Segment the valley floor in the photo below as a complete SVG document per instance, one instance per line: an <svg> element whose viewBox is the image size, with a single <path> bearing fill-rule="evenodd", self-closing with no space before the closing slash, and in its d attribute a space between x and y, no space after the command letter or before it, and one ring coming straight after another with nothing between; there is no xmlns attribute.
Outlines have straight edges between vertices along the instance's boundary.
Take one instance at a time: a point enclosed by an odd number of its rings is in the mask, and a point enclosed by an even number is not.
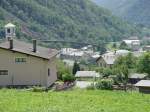
<svg viewBox="0 0 150 112"><path fill-rule="evenodd" d="M4 89L0 90L0 112L150 112L150 95L145 95L133 92L134 93L128 93L117 91L112 91L84 90L75 90L63 92L46 92L48 93L42 92L31 92L20 90L14 90L12 90Z"/></svg>

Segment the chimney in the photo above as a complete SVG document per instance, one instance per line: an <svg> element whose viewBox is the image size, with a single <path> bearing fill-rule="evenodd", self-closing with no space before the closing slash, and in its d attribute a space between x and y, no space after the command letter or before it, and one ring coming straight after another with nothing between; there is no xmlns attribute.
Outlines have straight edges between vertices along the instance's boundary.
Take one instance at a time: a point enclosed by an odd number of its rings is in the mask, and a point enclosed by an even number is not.
<svg viewBox="0 0 150 112"><path fill-rule="evenodd" d="M10 39L9 42L10 46L9 44L9 49L13 49L14 45L13 47L13 39Z"/></svg>
<svg viewBox="0 0 150 112"><path fill-rule="evenodd" d="M37 40L33 39L33 52L37 52Z"/></svg>

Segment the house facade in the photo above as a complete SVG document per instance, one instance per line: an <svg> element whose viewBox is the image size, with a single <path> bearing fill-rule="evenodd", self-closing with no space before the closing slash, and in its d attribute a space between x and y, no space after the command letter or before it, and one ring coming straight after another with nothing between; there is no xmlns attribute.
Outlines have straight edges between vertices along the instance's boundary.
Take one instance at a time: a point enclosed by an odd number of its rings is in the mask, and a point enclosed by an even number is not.
<svg viewBox="0 0 150 112"><path fill-rule="evenodd" d="M111 52L109 53L103 54L103 55L99 57L96 61L98 66L101 67L108 68L112 68L112 67L114 64L116 58L115 53Z"/></svg>
<svg viewBox="0 0 150 112"><path fill-rule="evenodd" d="M136 39L131 39L129 40L123 40L123 42L125 42L128 47L134 51L138 51L140 48L141 43L140 40Z"/></svg>
<svg viewBox="0 0 150 112"><path fill-rule="evenodd" d="M0 86L31 86L35 85L48 87L49 86L54 83L57 79L56 68L55 59L56 61L56 53L50 52L54 54L52 55L51 53L51 57L38 56L35 54L39 54L40 50L32 54L31 55L28 51L24 51L24 50L20 48L23 46L16 45L18 46L16 46L14 45L14 48L10 49L9 47L5 47L7 46L9 42L5 42L5 43L0 44ZM22 45L26 44L23 42L15 41L14 44L20 43L20 45L22 44ZM29 48L31 48L30 46Z"/></svg>
<svg viewBox="0 0 150 112"><path fill-rule="evenodd" d="M36 44L36 40L33 40L33 44L31 44L16 40L12 39L7 40L7 38L5 41L0 44L0 86L41 86L48 87L54 83L57 79L56 60L56 56L58 52L55 50L38 46Z"/></svg>

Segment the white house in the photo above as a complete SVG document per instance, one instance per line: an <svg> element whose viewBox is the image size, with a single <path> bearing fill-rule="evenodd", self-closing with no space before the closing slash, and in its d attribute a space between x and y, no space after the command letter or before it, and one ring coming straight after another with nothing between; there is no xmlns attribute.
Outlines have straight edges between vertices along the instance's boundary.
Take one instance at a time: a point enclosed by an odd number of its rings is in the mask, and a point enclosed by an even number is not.
<svg viewBox="0 0 150 112"><path fill-rule="evenodd" d="M138 51L140 48L141 43L140 40L136 39L135 40L133 39L129 40L123 40L123 42L125 42L128 47L134 51Z"/></svg>

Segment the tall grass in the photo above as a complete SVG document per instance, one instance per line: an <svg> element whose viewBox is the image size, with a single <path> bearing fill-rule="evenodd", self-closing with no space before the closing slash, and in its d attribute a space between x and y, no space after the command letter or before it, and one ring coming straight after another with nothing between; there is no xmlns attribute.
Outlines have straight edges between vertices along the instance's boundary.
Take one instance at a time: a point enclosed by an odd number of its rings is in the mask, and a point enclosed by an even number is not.
<svg viewBox="0 0 150 112"><path fill-rule="evenodd" d="M108 91L88 90L77 90L62 92L35 92L31 92L27 91L10 89L10 90L6 89L2 89L1 91L0 89L0 112L150 112L150 95L143 95L138 93L132 92L134 93L128 93L116 91Z"/></svg>

